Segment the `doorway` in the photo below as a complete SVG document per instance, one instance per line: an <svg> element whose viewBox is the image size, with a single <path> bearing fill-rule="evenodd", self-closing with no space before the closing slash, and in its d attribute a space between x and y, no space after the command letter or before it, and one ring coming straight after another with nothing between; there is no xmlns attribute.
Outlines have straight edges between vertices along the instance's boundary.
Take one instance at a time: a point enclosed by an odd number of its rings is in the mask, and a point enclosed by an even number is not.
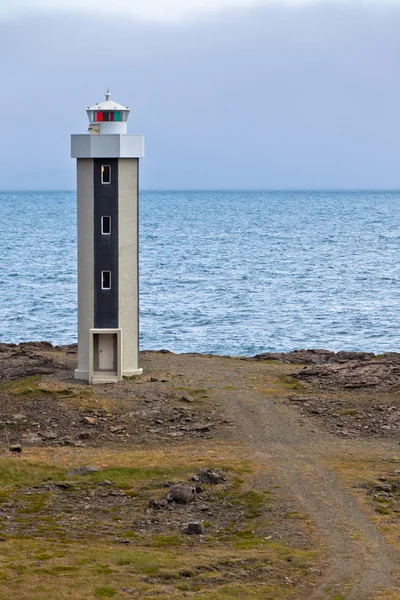
<svg viewBox="0 0 400 600"><path fill-rule="evenodd" d="M98 382L99 383L113 382L122 378L121 373L122 359L121 355L122 349L122 332L118 329L90 329L89 350L89 382L92 383Z"/></svg>
<svg viewBox="0 0 400 600"><path fill-rule="evenodd" d="M94 371L108 371L117 372L117 334L106 333L108 334L94 334L93 344L94 346Z"/></svg>

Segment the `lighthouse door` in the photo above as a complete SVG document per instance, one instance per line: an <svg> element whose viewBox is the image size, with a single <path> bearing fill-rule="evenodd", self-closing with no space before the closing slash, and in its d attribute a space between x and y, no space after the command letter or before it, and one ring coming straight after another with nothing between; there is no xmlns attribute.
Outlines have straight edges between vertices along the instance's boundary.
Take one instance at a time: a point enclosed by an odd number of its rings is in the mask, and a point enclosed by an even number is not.
<svg viewBox="0 0 400 600"><path fill-rule="evenodd" d="M114 334L100 334L98 337L98 369L101 371L116 371L116 356L117 336Z"/></svg>

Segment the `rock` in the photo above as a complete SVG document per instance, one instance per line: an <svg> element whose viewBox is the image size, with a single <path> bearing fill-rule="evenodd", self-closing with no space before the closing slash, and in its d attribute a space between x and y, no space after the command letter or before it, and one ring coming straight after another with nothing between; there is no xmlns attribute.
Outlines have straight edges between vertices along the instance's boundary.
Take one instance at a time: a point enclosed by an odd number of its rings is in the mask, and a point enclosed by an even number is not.
<svg viewBox="0 0 400 600"><path fill-rule="evenodd" d="M186 533L190 535L196 534L199 535L204 535L205 533L205 528L203 523L201 522L191 522L187 524Z"/></svg>
<svg viewBox="0 0 400 600"><path fill-rule="evenodd" d="M88 440L92 438L92 434L89 432L82 432L78 434L78 439L83 440Z"/></svg>
<svg viewBox="0 0 400 600"><path fill-rule="evenodd" d="M54 440L58 437L56 433L51 431L49 432L39 432L38 435L42 438L46 440Z"/></svg>
<svg viewBox="0 0 400 600"><path fill-rule="evenodd" d="M160 500L159 503L160 508L162 508L163 509L168 507L168 503L169 504L167 499L165 498L164 498Z"/></svg>
<svg viewBox="0 0 400 600"><path fill-rule="evenodd" d="M21 413L16 413L18 414L13 415L13 417L12 417L14 421L18 421L25 420L27 416Z"/></svg>
<svg viewBox="0 0 400 600"><path fill-rule="evenodd" d="M25 443L34 445L35 444L40 444L42 441L42 437L41 439L40 434L37 434L32 432L28 432L28 433L22 435L23 442Z"/></svg>
<svg viewBox="0 0 400 600"><path fill-rule="evenodd" d="M374 353L361 352L343 351L339 351L336 356L338 360L342 362L355 360L359 361L363 361L365 362L373 360L375 357Z"/></svg>
<svg viewBox="0 0 400 600"><path fill-rule="evenodd" d="M20 444L13 444L9 446L9 450L14 453L21 453L22 451L22 445Z"/></svg>
<svg viewBox="0 0 400 600"><path fill-rule="evenodd" d="M209 432L211 431L211 427L209 425L205 425L203 426L199 426L192 428L191 427L188 431L194 432L205 433Z"/></svg>
<svg viewBox="0 0 400 600"><path fill-rule="evenodd" d="M181 396L180 400L189 403L193 403L195 400L188 395L186 394L185 394Z"/></svg>
<svg viewBox="0 0 400 600"><path fill-rule="evenodd" d="M67 471L67 476L70 476L81 475L81 476L99 471L99 468L91 466L82 466L77 468L76 468L68 472Z"/></svg>
<svg viewBox="0 0 400 600"><path fill-rule="evenodd" d="M196 474L200 482L215 485L226 481L226 477L221 473L216 470L210 469L202 469L198 470Z"/></svg>
<svg viewBox="0 0 400 600"><path fill-rule="evenodd" d="M158 501L152 498L152 499L149 500L149 508L158 509L160 509L160 505Z"/></svg>
<svg viewBox="0 0 400 600"><path fill-rule="evenodd" d="M392 486L389 484L384 483L381 483L377 484L374 487L377 491L390 492L388 493L392 492Z"/></svg>
<svg viewBox="0 0 400 600"><path fill-rule="evenodd" d="M158 379L154 377L151 377L150 380L150 382L158 382Z"/></svg>
<svg viewBox="0 0 400 600"><path fill-rule="evenodd" d="M337 357L335 353L327 350L315 349L309 350L297 350L286 353L272 353L270 352L259 354L253 357L253 360L276 360L288 363L298 364L298 363L319 365L337 362Z"/></svg>
<svg viewBox="0 0 400 600"><path fill-rule="evenodd" d="M110 427L110 432L114 434L118 434L123 433L126 431L126 426L113 426L115 427Z"/></svg>
<svg viewBox="0 0 400 600"><path fill-rule="evenodd" d="M64 445L67 446L75 446L76 444L75 440L74 440L70 437L66 437L59 441Z"/></svg>
<svg viewBox="0 0 400 600"><path fill-rule="evenodd" d="M81 419L81 421L82 423L90 425L96 425L97 422L96 419L97 418L91 417L86 416Z"/></svg>
<svg viewBox="0 0 400 600"><path fill-rule="evenodd" d="M187 504L194 500L194 491L192 487L188 485L183 484L181 485L174 485L170 490L167 496L167 501L173 501L179 504Z"/></svg>
<svg viewBox="0 0 400 600"><path fill-rule="evenodd" d="M53 484L56 485L54 486L60 489L65 490L73 488L73 484L69 482L61 482Z"/></svg>

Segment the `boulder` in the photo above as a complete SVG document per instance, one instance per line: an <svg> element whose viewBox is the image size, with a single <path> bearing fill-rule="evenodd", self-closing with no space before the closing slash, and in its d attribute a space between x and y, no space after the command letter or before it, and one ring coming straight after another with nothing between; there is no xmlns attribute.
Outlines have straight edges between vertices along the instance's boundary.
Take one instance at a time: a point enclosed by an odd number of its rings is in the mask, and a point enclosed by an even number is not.
<svg viewBox="0 0 400 600"><path fill-rule="evenodd" d="M192 535L204 535L205 533L205 528L203 523L201 522L191 522L187 524L186 532L187 534Z"/></svg>
<svg viewBox="0 0 400 600"><path fill-rule="evenodd" d="M89 466L82 466L74 469L68 472L67 471L67 476L70 476L81 475L81 476L100 471L97 467Z"/></svg>
<svg viewBox="0 0 400 600"><path fill-rule="evenodd" d="M193 501L195 494L194 490L191 486L184 484L179 485L174 485L170 490L167 496L167 501L173 501L179 504L187 504Z"/></svg>

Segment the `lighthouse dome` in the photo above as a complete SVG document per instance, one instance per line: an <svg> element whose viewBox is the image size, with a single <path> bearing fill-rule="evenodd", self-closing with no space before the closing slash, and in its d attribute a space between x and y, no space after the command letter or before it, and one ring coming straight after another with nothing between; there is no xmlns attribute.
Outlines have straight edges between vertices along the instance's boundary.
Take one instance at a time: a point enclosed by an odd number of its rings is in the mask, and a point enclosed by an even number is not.
<svg viewBox="0 0 400 600"><path fill-rule="evenodd" d="M89 133L111 134L127 132L127 122L129 115L130 109L112 100L109 90L107 90L105 101L96 104L87 108L87 112L89 120Z"/></svg>

